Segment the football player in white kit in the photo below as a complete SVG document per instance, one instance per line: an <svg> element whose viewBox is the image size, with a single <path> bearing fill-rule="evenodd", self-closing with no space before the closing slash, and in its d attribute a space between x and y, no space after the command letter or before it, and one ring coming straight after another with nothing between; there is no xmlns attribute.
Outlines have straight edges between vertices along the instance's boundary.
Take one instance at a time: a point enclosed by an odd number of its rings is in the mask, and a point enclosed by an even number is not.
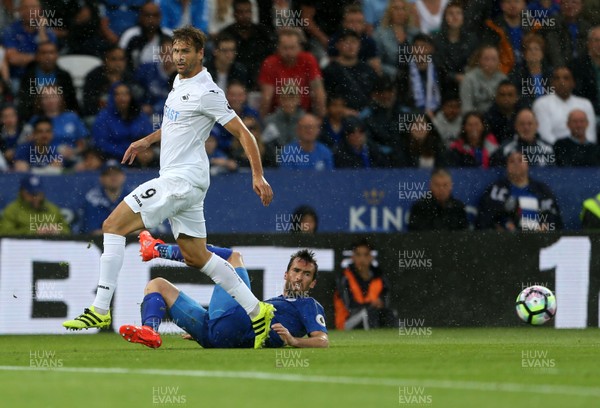
<svg viewBox="0 0 600 408"><path fill-rule="evenodd" d="M273 199L272 189L264 177L259 151L254 137L229 105L222 90L217 86L202 63L204 53L205 35L199 30L189 26L174 31L172 53L178 74L165 104L162 125L160 129L131 144L125 153L122 162L131 164L137 155L155 143L161 142L159 177L140 185L121 202L103 223L104 250L100 262L100 275L96 297L92 305L76 318L62 323L65 328L74 330L109 327L111 320L110 305L124 257L125 236L137 230L155 227L168 218L175 238L187 265L198 268L228 292L247 312L252 322L255 333L255 347L260 349L269 331L274 309L272 305L259 301L239 277L232 266L226 261L208 251L206 247L206 231L203 210L203 201L209 186L209 163L204 144L215 122L220 123L241 142L251 164L253 189L266 207Z"/></svg>

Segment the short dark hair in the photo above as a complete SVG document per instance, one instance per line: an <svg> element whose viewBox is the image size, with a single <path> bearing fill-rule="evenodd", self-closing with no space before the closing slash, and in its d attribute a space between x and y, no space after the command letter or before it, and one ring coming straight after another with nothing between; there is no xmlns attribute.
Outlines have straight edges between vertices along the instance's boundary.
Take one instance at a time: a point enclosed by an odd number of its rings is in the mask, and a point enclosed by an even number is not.
<svg viewBox="0 0 600 408"><path fill-rule="evenodd" d="M354 252L357 248L362 247L367 247L370 251L374 250L374 246L373 245L369 240L365 238L363 238L356 240L352 245L352 251Z"/></svg>
<svg viewBox="0 0 600 408"><path fill-rule="evenodd" d="M214 39L214 48L216 49L220 46L222 42L235 42L237 47L237 42L235 38L231 35L225 32L226 33L219 33Z"/></svg>
<svg viewBox="0 0 600 408"><path fill-rule="evenodd" d="M434 168L434 169L431 173L430 179L439 175L444 175L449 177L452 178L451 175L448 170L442 167L436 167L438 168Z"/></svg>
<svg viewBox="0 0 600 408"><path fill-rule="evenodd" d="M206 37L204 33L199 29L189 25L175 30L174 29L172 38L173 42L178 41L190 42L194 46L197 51L203 50L206 42Z"/></svg>
<svg viewBox="0 0 600 408"><path fill-rule="evenodd" d="M289 271L294 260L299 259L305 261L306 263L310 263L314 265L315 269L315 272L312 280L316 280L318 272L318 265L315 256L314 252L307 249L303 249L294 253L290 256L290 260L286 269L286 272Z"/></svg>
<svg viewBox="0 0 600 408"><path fill-rule="evenodd" d="M232 7L235 12L236 7L239 5L249 4L252 5L251 0L234 0L232 6Z"/></svg>
<svg viewBox="0 0 600 408"><path fill-rule="evenodd" d="M417 41L426 43L432 46L436 46L435 45L433 38L429 35L421 33L414 35L414 37L412 42L413 46Z"/></svg>
<svg viewBox="0 0 600 408"><path fill-rule="evenodd" d="M34 121L33 126L34 132L40 123L48 123L53 129L53 123L51 119L49 117L45 116L41 116Z"/></svg>
<svg viewBox="0 0 600 408"><path fill-rule="evenodd" d="M316 210L312 207L308 205L301 205L294 210L293 216L293 220L298 223L300 222L302 218L306 215L314 217L315 222L315 233L318 228L318 216ZM298 225L296 229L292 230L295 232L302 232L302 226Z"/></svg>

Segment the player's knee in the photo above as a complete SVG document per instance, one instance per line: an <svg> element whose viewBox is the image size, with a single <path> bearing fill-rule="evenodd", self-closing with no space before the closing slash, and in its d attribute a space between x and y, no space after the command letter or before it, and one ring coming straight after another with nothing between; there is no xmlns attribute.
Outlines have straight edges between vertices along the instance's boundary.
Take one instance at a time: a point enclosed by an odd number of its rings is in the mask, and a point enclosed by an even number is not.
<svg viewBox="0 0 600 408"><path fill-rule="evenodd" d="M115 224L110 216L109 217L105 219L102 225L102 229L103 233L115 233Z"/></svg>
<svg viewBox="0 0 600 408"><path fill-rule="evenodd" d="M146 286L144 291L145 295L149 294L150 293L155 293L157 292L162 294L167 286L168 282L166 279L162 278L155 278L148 282Z"/></svg>

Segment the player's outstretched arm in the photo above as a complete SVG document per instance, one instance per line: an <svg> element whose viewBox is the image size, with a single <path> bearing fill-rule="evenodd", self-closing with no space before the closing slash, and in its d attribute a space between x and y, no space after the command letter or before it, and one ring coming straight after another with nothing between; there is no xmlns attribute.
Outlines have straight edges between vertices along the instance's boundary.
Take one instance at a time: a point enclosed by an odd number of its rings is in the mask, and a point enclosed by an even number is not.
<svg viewBox="0 0 600 408"><path fill-rule="evenodd" d="M284 326L279 323L275 323L271 327L280 337L286 345L299 348L328 348L329 344L327 333L320 331L314 331L310 333L308 338L300 338L292 336L288 330Z"/></svg>
<svg viewBox="0 0 600 408"><path fill-rule="evenodd" d="M260 153L255 138L240 119L237 115L227 123L224 127L239 140L249 160L252 172L253 182L253 189L261 199L263 205L268 206L273 198L273 192L269 184L264 177Z"/></svg>
<svg viewBox="0 0 600 408"><path fill-rule="evenodd" d="M124 155L121 163L125 164L127 161L130 166L136 158L137 154L149 148L153 144L161 140L161 129L158 130L141 139L134 142L130 144Z"/></svg>

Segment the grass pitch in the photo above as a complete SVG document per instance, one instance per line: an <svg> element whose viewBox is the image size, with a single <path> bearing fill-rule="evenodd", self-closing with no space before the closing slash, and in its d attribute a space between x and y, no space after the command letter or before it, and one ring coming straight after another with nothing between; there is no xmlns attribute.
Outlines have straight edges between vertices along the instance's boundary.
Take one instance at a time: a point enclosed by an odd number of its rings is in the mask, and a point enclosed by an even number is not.
<svg viewBox="0 0 600 408"><path fill-rule="evenodd" d="M196 343L165 335L163 346L156 350L124 342L117 334L44 336L0 336L0 405L4 407L100 407L104 408L131 407L343 407L509 407L513 406L548 407L597 407L600 400L600 329L560 330L527 327L516 329L450 329L432 328L426 331L400 334L398 330L330 332L330 349L203 350Z"/></svg>

